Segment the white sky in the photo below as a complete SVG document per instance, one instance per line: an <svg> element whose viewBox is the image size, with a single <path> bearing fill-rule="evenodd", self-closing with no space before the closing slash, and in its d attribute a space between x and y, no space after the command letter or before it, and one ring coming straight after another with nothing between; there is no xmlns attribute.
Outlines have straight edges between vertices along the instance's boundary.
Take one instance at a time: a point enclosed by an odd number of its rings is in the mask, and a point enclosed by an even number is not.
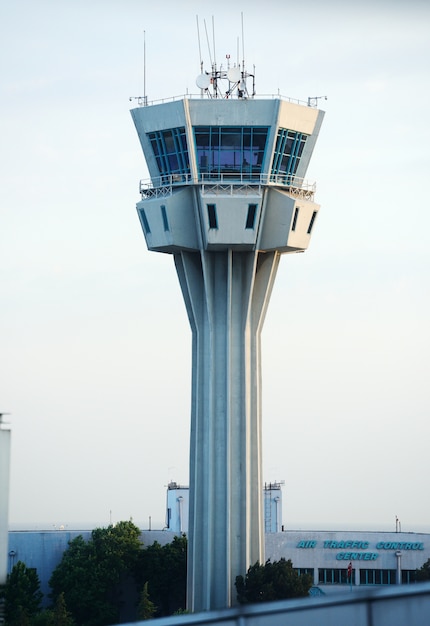
<svg viewBox="0 0 430 626"><path fill-rule="evenodd" d="M430 3L409 0L365 3L271 0L264 3L122 0L6 0L0 7L0 279L0 410L11 412L13 435L10 510L11 525L105 523L130 518L142 526L163 527L165 510L165 485L172 479L188 485L191 333L171 256L148 252L135 211L139 179L148 176L129 110L129 96L143 95L143 30L146 34L146 91L150 100L196 91L195 78L200 72L195 15L210 28L214 14L218 62L229 52L235 60L243 10L247 67L255 64L258 94L278 93L305 101L308 96L329 96L319 104L327 113L307 177L318 181L316 201L322 206L308 253L282 259L263 334L264 481L284 480L284 523L286 527L395 529L396 514L405 530L430 530L430 500L428 495L430 299L429 202Z"/></svg>

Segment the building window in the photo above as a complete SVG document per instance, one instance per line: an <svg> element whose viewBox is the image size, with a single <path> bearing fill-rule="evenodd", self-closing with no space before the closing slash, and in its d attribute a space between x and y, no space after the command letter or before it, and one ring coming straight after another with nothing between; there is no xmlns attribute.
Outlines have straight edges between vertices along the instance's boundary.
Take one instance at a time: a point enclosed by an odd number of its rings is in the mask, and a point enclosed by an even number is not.
<svg viewBox="0 0 430 626"><path fill-rule="evenodd" d="M167 176L166 183L179 182L183 180L185 176L190 174L189 158L185 127L176 128L152 132L147 134L151 144L157 164L159 172L162 177Z"/></svg>
<svg viewBox="0 0 430 626"><path fill-rule="evenodd" d="M161 205L161 211L164 229L165 232L169 231L169 225L167 217L166 208L164 205Z"/></svg>
<svg viewBox="0 0 430 626"><path fill-rule="evenodd" d="M299 576L306 575L311 575L313 580L314 571L313 568L293 568L297 573Z"/></svg>
<svg viewBox="0 0 430 626"><path fill-rule="evenodd" d="M246 224L246 229L254 229L257 209L257 204L249 204L248 206L248 210Z"/></svg>
<svg viewBox="0 0 430 626"><path fill-rule="evenodd" d="M396 570L372 569L360 569L360 585L389 585L396 584Z"/></svg>
<svg viewBox="0 0 430 626"><path fill-rule="evenodd" d="M312 229L314 224L317 213L315 210L313 213L308 227L307 234L311 234Z"/></svg>
<svg viewBox="0 0 430 626"><path fill-rule="evenodd" d="M350 582L347 576L347 569L335 568L320 568L318 571L318 578L319 584L347 584ZM353 569L352 578L353 583L354 581L354 571Z"/></svg>
<svg viewBox="0 0 430 626"><path fill-rule="evenodd" d="M260 179L267 141L268 127L224 127L196 126L194 130L198 172L202 178L233 178Z"/></svg>
<svg viewBox="0 0 430 626"><path fill-rule="evenodd" d="M140 209L140 214L141 220L145 234L147 234L151 233L151 231L144 209Z"/></svg>
<svg viewBox="0 0 430 626"><path fill-rule="evenodd" d="M273 160L271 174L271 180L274 182L280 182L284 184L291 184L294 180L295 175L299 165L301 157L308 135L298 132L286 129L280 128L278 132L277 140Z"/></svg>
<svg viewBox="0 0 430 626"><path fill-rule="evenodd" d="M299 207L295 207L295 209L292 225L291 231L295 231L297 223L297 221L299 213Z"/></svg>
<svg viewBox="0 0 430 626"><path fill-rule="evenodd" d="M212 229L217 229L218 227L216 208L216 204L208 204L207 207L208 214L209 228Z"/></svg>
<svg viewBox="0 0 430 626"><path fill-rule="evenodd" d="M416 575L416 570L402 570L401 574L402 578L402 584L413 584L417 582Z"/></svg>

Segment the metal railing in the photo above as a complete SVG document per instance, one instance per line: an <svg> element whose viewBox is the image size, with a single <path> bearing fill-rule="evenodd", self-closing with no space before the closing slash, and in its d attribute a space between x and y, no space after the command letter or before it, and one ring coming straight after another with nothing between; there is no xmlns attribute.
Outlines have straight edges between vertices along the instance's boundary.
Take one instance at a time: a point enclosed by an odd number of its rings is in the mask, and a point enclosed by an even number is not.
<svg viewBox="0 0 430 626"><path fill-rule="evenodd" d="M170 196L175 188L190 185L198 185L202 187L202 193L219 195L223 194L231 195L239 193L256 193L261 194L261 188L269 186L279 187L295 196L304 198L312 201L316 190L316 183L291 175L234 172L222 173L202 173L195 177L190 174L176 174L164 175L140 181L139 190L143 199L155 197L165 197Z"/></svg>
<svg viewBox="0 0 430 626"><path fill-rule="evenodd" d="M203 99L207 100L220 99L227 99L225 98L218 98L201 93L195 94L186 93L181 95L171 96L154 100L148 100L147 96L133 96L129 98L129 101L137 100L137 103L139 107L156 105L188 99ZM273 100L277 99L305 106L313 106L307 101L303 101L299 99L289 97L283 95L278 92L277 94L257 94L243 98L233 97L228 98L229 101L242 100Z"/></svg>
<svg viewBox="0 0 430 626"><path fill-rule="evenodd" d="M355 591L329 597L318 597L243 606L231 609L160 618L155 621L156 626L206 626L211 625L234 626L339 626L343 625L354 626L424 626L430 623L430 583L422 583L409 586L396 586L389 588L366 591ZM134 626L143 626L144 622L134 622Z"/></svg>

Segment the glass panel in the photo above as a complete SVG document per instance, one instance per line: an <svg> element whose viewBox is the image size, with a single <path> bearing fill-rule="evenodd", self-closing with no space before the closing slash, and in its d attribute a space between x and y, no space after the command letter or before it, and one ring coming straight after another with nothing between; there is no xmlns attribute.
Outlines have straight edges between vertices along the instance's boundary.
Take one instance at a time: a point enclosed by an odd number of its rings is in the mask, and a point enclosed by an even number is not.
<svg viewBox="0 0 430 626"><path fill-rule="evenodd" d="M151 144L159 171L161 176L169 175L186 174L190 174L189 159L186 137L185 127L168 129L147 134ZM175 176L181 181L184 178ZM165 182L171 182L170 178Z"/></svg>
<svg viewBox="0 0 430 626"><path fill-rule="evenodd" d="M279 174L290 176L295 175L300 162L300 158L308 135L286 129L279 128L272 166L272 180L289 184L291 178L279 178Z"/></svg>
<svg viewBox="0 0 430 626"><path fill-rule="evenodd" d="M197 163L199 174L211 173L212 177L221 177L241 176L250 177L261 172L261 167L263 160L267 139L268 129L263 127L254 128L250 127L195 127L194 131L197 155Z"/></svg>

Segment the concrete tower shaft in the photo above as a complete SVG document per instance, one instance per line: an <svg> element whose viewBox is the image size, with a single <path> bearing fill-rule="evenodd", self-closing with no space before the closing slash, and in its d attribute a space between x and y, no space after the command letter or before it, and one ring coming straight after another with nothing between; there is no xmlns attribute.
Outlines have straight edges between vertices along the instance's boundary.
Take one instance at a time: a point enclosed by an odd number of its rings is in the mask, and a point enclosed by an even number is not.
<svg viewBox="0 0 430 626"><path fill-rule="evenodd" d="M188 609L198 611L226 607L236 602L235 579L257 561L264 562L261 415L261 332L281 253L303 252L308 246L319 208L314 202L314 186L305 182L304 178L323 117L322 111L275 98L271 100L187 99L133 109L132 114L151 176L151 182L141 184L142 199L136 206L148 249L173 254L193 335L188 583Z"/></svg>

